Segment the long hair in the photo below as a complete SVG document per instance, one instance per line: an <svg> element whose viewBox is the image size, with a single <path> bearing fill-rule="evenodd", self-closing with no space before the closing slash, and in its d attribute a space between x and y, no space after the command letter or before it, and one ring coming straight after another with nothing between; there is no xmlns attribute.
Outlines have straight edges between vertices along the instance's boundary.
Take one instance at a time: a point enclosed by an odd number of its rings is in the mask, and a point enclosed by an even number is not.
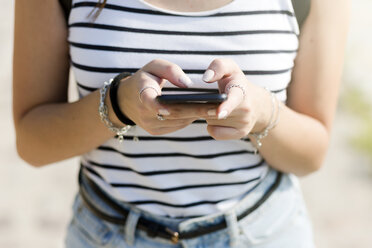
<svg viewBox="0 0 372 248"><path fill-rule="evenodd" d="M106 5L107 0L98 0L97 7L102 8Z"/></svg>
<svg viewBox="0 0 372 248"><path fill-rule="evenodd" d="M96 20L99 15L104 7L105 7L107 0L98 0L98 1L94 9L89 13L88 17L91 17L93 21Z"/></svg>

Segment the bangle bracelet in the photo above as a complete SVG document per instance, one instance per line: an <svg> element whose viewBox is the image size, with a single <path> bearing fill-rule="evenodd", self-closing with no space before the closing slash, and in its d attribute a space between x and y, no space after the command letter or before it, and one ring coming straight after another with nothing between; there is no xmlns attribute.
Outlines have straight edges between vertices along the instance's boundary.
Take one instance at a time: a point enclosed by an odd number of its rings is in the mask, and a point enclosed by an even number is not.
<svg viewBox="0 0 372 248"><path fill-rule="evenodd" d="M250 134L255 140L255 148L254 153L257 154L258 150L258 149L262 147L262 142L261 140L266 137L271 129L272 129L278 124L279 120L280 108L280 104L274 93L271 93L271 103L272 109L270 118L269 123L261 132L254 133L250 133Z"/></svg>
<svg viewBox="0 0 372 248"><path fill-rule="evenodd" d="M114 126L112 122L109 120L108 115L108 109L106 103L105 105L105 100L107 91L111 84L111 80L110 82L105 82L103 87L100 90L100 104L98 109L99 115L101 120L109 130L115 133L118 137L120 144L124 139L124 135L129 131L132 126L130 125L126 125L123 127L118 127Z"/></svg>
<svg viewBox="0 0 372 248"><path fill-rule="evenodd" d="M128 118L121 110L118 104L118 95L117 97L118 92L118 88L122 79L126 78L132 75L128 72L124 72L118 75L112 80L110 88L110 101L114 112L116 116L123 124L132 126L136 125L133 121Z"/></svg>

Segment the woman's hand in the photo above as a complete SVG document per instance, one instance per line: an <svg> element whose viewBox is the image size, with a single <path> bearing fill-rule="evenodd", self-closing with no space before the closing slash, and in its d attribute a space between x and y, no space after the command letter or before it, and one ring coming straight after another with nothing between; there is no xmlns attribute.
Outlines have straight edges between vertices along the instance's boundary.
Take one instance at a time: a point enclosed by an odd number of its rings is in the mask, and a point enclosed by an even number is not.
<svg viewBox="0 0 372 248"><path fill-rule="evenodd" d="M260 132L267 126L270 116L271 105L270 95L266 90L249 82L244 74L235 62L230 59L215 59L210 65L203 77L204 82L218 82L219 90L228 94L228 100L219 105L214 116L215 117L207 117L208 131L213 138L220 140L239 139L251 132Z"/></svg>
<svg viewBox="0 0 372 248"><path fill-rule="evenodd" d="M184 88L193 85L191 81L179 66L168 61L160 59L155 59L147 64L130 77L123 79L119 87L118 96L119 105L122 111L134 122L149 133L153 135L160 135L176 131L187 126L199 117L195 115L188 115L177 113L168 106L161 105L155 98L161 94L161 90L166 80L178 87ZM158 115L164 116L163 120L159 119ZM184 110L176 112L186 112Z"/></svg>

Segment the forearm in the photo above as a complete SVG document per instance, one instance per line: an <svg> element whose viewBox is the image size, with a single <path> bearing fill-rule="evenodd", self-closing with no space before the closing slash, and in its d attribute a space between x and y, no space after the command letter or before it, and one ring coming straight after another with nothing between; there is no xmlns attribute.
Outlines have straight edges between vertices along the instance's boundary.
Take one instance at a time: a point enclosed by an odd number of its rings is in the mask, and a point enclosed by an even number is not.
<svg viewBox="0 0 372 248"><path fill-rule="evenodd" d="M82 154L100 145L115 135L107 129L101 121L98 114L99 98L99 92L97 91L73 103L58 103L44 104L34 108L27 112L19 121L16 125L17 143L18 152L23 159L34 166L40 166L65 159ZM109 118L114 118L111 114Z"/></svg>
<svg viewBox="0 0 372 248"><path fill-rule="evenodd" d="M285 107L281 109L279 125L263 140L263 145L260 152L270 165L279 170L294 173L298 175L305 175L319 168L323 162L329 142L329 138L336 108L339 88L342 73L344 52L348 27L350 0L337 1L333 0L313 0L311 10L300 37L300 46L293 73L292 81L289 87L287 103L289 107Z"/></svg>
<svg viewBox="0 0 372 248"><path fill-rule="evenodd" d="M282 105L280 111L279 121L277 126L269 132L269 135L261 140L263 145L260 149L260 154L264 157L268 164L274 168L284 172L293 173L297 175L305 175L320 168L327 150L329 139L329 134L325 126L319 121L311 117L294 111L283 104ZM255 138L251 137L254 143Z"/></svg>

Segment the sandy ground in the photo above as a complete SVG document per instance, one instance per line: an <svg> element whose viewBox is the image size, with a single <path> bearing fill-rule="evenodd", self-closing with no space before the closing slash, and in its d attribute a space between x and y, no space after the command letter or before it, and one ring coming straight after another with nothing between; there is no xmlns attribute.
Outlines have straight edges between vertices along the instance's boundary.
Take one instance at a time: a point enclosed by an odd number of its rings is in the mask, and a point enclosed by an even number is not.
<svg viewBox="0 0 372 248"><path fill-rule="evenodd" d="M63 247L63 240L71 212L72 201L77 189L76 177L78 166L78 159L73 159L40 169L31 168L18 158L15 149L15 139L11 116L11 61L13 6L13 1L5 0L0 0L0 69L0 81L4 83L0 93L0 130L2 138L0 142L0 247L9 248L27 247L32 248L40 248ZM363 248L372 247L372 165L348 146L348 139L358 127L358 123L342 111L338 111L329 152L323 170L301 180L303 187L304 193L313 222L316 242L319 248L348 248L352 247ZM372 31L370 27L372 20L369 15L372 5L371 0L354 0L353 7L353 15L348 50L348 59L346 71L348 82L351 78L354 83L372 93L371 79Z"/></svg>

